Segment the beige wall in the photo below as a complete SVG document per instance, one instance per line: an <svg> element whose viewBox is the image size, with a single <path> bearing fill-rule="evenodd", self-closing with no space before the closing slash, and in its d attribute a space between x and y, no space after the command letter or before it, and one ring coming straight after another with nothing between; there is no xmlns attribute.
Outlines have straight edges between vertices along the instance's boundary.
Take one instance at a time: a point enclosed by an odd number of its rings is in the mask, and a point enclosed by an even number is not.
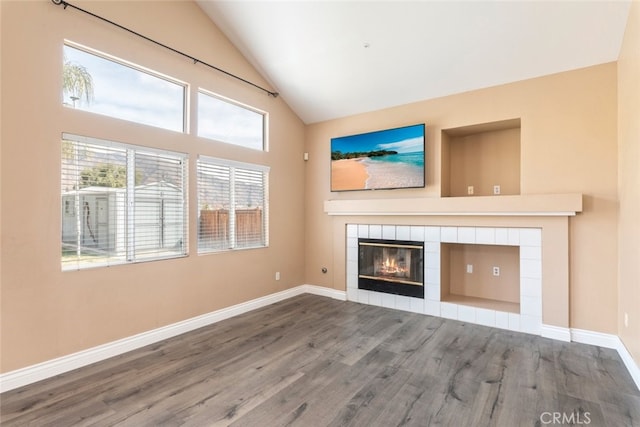
<svg viewBox="0 0 640 427"><path fill-rule="evenodd" d="M304 163L302 159L304 126L281 99L272 97L74 10L53 5L49 0L26 2L1 1L2 72L1 245L1 372L10 371L149 330L304 283ZM190 197L189 253L187 258L63 273L60 266L60 134L66 132L190 153L189 193ZM267 111L270 117L270 151L265 153L213 143L188 134L181 134L147 127L61 107L62 46L65 38L157 70L191 84L191 108L195 107L197 87L202 87ZM199 154L270 165L270 248L199 256L196 247L196 210L195 159ZM112 2L76 1L78 5L263 86L269 86L193 2ZM196 130L196 114L191 114L191 129ZM281 271L281 281L275 281L275 271Z"/></svg>
<svg viewBox="0 0 640 427"><path fill-rule="evenodd" d="M438 197L441 193L441 130L517 118L521 118L521 174L520 189L522 194L540 194L578 192L584 193L584 212L570 219L570 251L569 325L562 318L554 319L551 309L557 301L545 298L543 310L545 323L617 334L618 297L617 292L617 89L616 63L611 63L588 68L416 103L311 125L307 127L306 150L310 153L305 184L306 197L306 282L345 290L343 247L344 218L330 217L323 213L323 200L335 199ZM427 126L427 186L423 189L333 193L329 191L329 144L332 137L406 125L425 122ZM366 221L376 223L426 223L423 218L367 217ZM465 226L473 222L471 218L440 219ZM322 265L329 269L328 275L320 272ZM544 274L557 274L547 268ZM434 223L438 218L430 218L427 222ZM495 223L506 223L496 218Z"/></svg>
<svg viewBox="0 0 640 427"><path fill-rule="evenodd" d="M640 365L640 169L640 8L640 2L634 1L631 7L628 23L618 65L618 107L619 117L618 121L619 143L619 189L620 205L619 228L619 306L618 321L621 340L632 354L637 364ZM628 314L628 328L624 324L624 313Z"/></svg>

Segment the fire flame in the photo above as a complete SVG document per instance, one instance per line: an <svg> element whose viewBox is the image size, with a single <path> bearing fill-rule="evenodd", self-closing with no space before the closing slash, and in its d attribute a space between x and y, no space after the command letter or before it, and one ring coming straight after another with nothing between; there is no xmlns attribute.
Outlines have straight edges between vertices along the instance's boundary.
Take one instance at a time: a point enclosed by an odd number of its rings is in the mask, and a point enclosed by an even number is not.
<svg viewBox="0 0 640 427"><path fill-rule="evenodd" d="M382 264L380 271L383 274L402 274L406 273L406 269L401 267L396 264L396 259L392 257L392 258L387 257L385 261Z"/></svg>

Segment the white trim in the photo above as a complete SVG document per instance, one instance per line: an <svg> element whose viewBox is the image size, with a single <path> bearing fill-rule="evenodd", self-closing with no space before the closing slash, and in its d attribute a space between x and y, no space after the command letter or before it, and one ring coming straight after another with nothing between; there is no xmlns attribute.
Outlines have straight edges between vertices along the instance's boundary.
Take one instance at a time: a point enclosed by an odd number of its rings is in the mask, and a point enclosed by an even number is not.
<svg viewBox="0 0 640 427"><path fill-rule="evenodd" d="M543 324L541 327L541 336L547 338L567 342L571 342L571 330L568 328L561 327L550 325Z"/></svg>
<svg viewBox="0 0 640 427"><path fill-rule="evenodd" d="M298 287L303 291L299 293L307 293L331 298L343 301L347 301L347 296L346 291L342 291L330 288L314 285L305 284Z"/></svg>
<svg viewBox="0 0 640 427"><path fill-rule="evenodd" d="M613 349L618 349L620 342L619 338L615 335L573 328L571 328L571 341Z"/></svg>
<svg viewBox="0 0 640 427"><path fill-rule="evenodd" d="M576 211L511 211L466 211L462 212L454 211L418 211L406 212L384 211L377 212L359 211L353 211L325 212L330 216L543 216L555 216L576 216Z"/></svg>
<svg viewBox="0 0 640 427"><path fill-rule="evenodd" d="M640 391L640 367L636 363L631 354L626 347L619 337L615 337L618 339L619 343L617 350L621 358L630 374L636 385Z"/></svg>
<svg viewBox="0 0 640 427"><path fill-rule="evenodd" d="M617 350L618 353L635 383L639 390L640 388L640 368L636 363L632 356L620 338L616 335L571 328L571 333L572 341L587 344L594 345Z"/></svg>
<svg viewBox="0 0 640 427"><path fill-rule="evenodd" d="M85 366L176 336L233 317L307 292L339 298L339 292L317 286L303 285L252 300L179 322L91 348L75 353L9 372L0 375L0 393L45 379Z"/></svg>
<svg viewBox="0 0 640 427"><path fill-rule="evenodd" d="M324 201L324 213L333 216L404 216L408 215L465 216L573 216L583 210L583 196L580 192L566 194L534 194L462 197L420 198L407 198L393 199L393 204L383 203L378 199L337 199Z"/></svg>
<svg viewBox="0 0 640 427"><path fill-rule="evenodd" d="M343 301L347 299L344 291L313 285L305 284L299 286L189 319L99 346L6 373L0 375L0 393L30 384L85 366L200 328L292 297L306 293L328 297ZM570 335L572 341L616 349L635 383L640 389L640 369L618 336L571 328ZM565 341L568 329L549 325L542 325L542 336L554 339Z"/></svg>

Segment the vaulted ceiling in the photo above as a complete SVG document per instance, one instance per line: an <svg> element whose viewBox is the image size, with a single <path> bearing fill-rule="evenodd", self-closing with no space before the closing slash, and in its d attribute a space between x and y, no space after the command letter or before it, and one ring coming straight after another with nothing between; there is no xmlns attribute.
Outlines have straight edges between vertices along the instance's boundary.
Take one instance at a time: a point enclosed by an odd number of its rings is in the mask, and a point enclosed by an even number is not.
<svg viewBox="0 0 640 427"><path fill-rule="evenodd" d="M231 1L197 0L198 4L285 100L304 122L312 123L408 103L614 61L618 59L631 0L540 1L506 1L478 0L456 1Z"/></svg>

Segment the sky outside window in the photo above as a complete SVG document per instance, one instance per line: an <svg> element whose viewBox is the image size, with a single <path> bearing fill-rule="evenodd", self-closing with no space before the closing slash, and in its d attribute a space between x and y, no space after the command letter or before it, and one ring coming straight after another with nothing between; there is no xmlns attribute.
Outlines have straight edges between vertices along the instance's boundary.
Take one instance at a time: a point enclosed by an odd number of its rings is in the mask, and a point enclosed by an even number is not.
<svg viewBox="0 0 640 427"><path fill-rule="evenodd" d="M198 136L223 142L258 150L264 150L264 114L242 106L199 91L198 96Z"/></svg>
<svg viewBox="0 0 640 427"><path fill-rule="evenodd" d="M70 46L64 45L64 52L65 62L84 67L93 78L94 98L89 102L83 97L63 90L63 104L78 109L95 113L179 132L184 132L184 108L185 86L120 63L115 62Z"/></svg>

